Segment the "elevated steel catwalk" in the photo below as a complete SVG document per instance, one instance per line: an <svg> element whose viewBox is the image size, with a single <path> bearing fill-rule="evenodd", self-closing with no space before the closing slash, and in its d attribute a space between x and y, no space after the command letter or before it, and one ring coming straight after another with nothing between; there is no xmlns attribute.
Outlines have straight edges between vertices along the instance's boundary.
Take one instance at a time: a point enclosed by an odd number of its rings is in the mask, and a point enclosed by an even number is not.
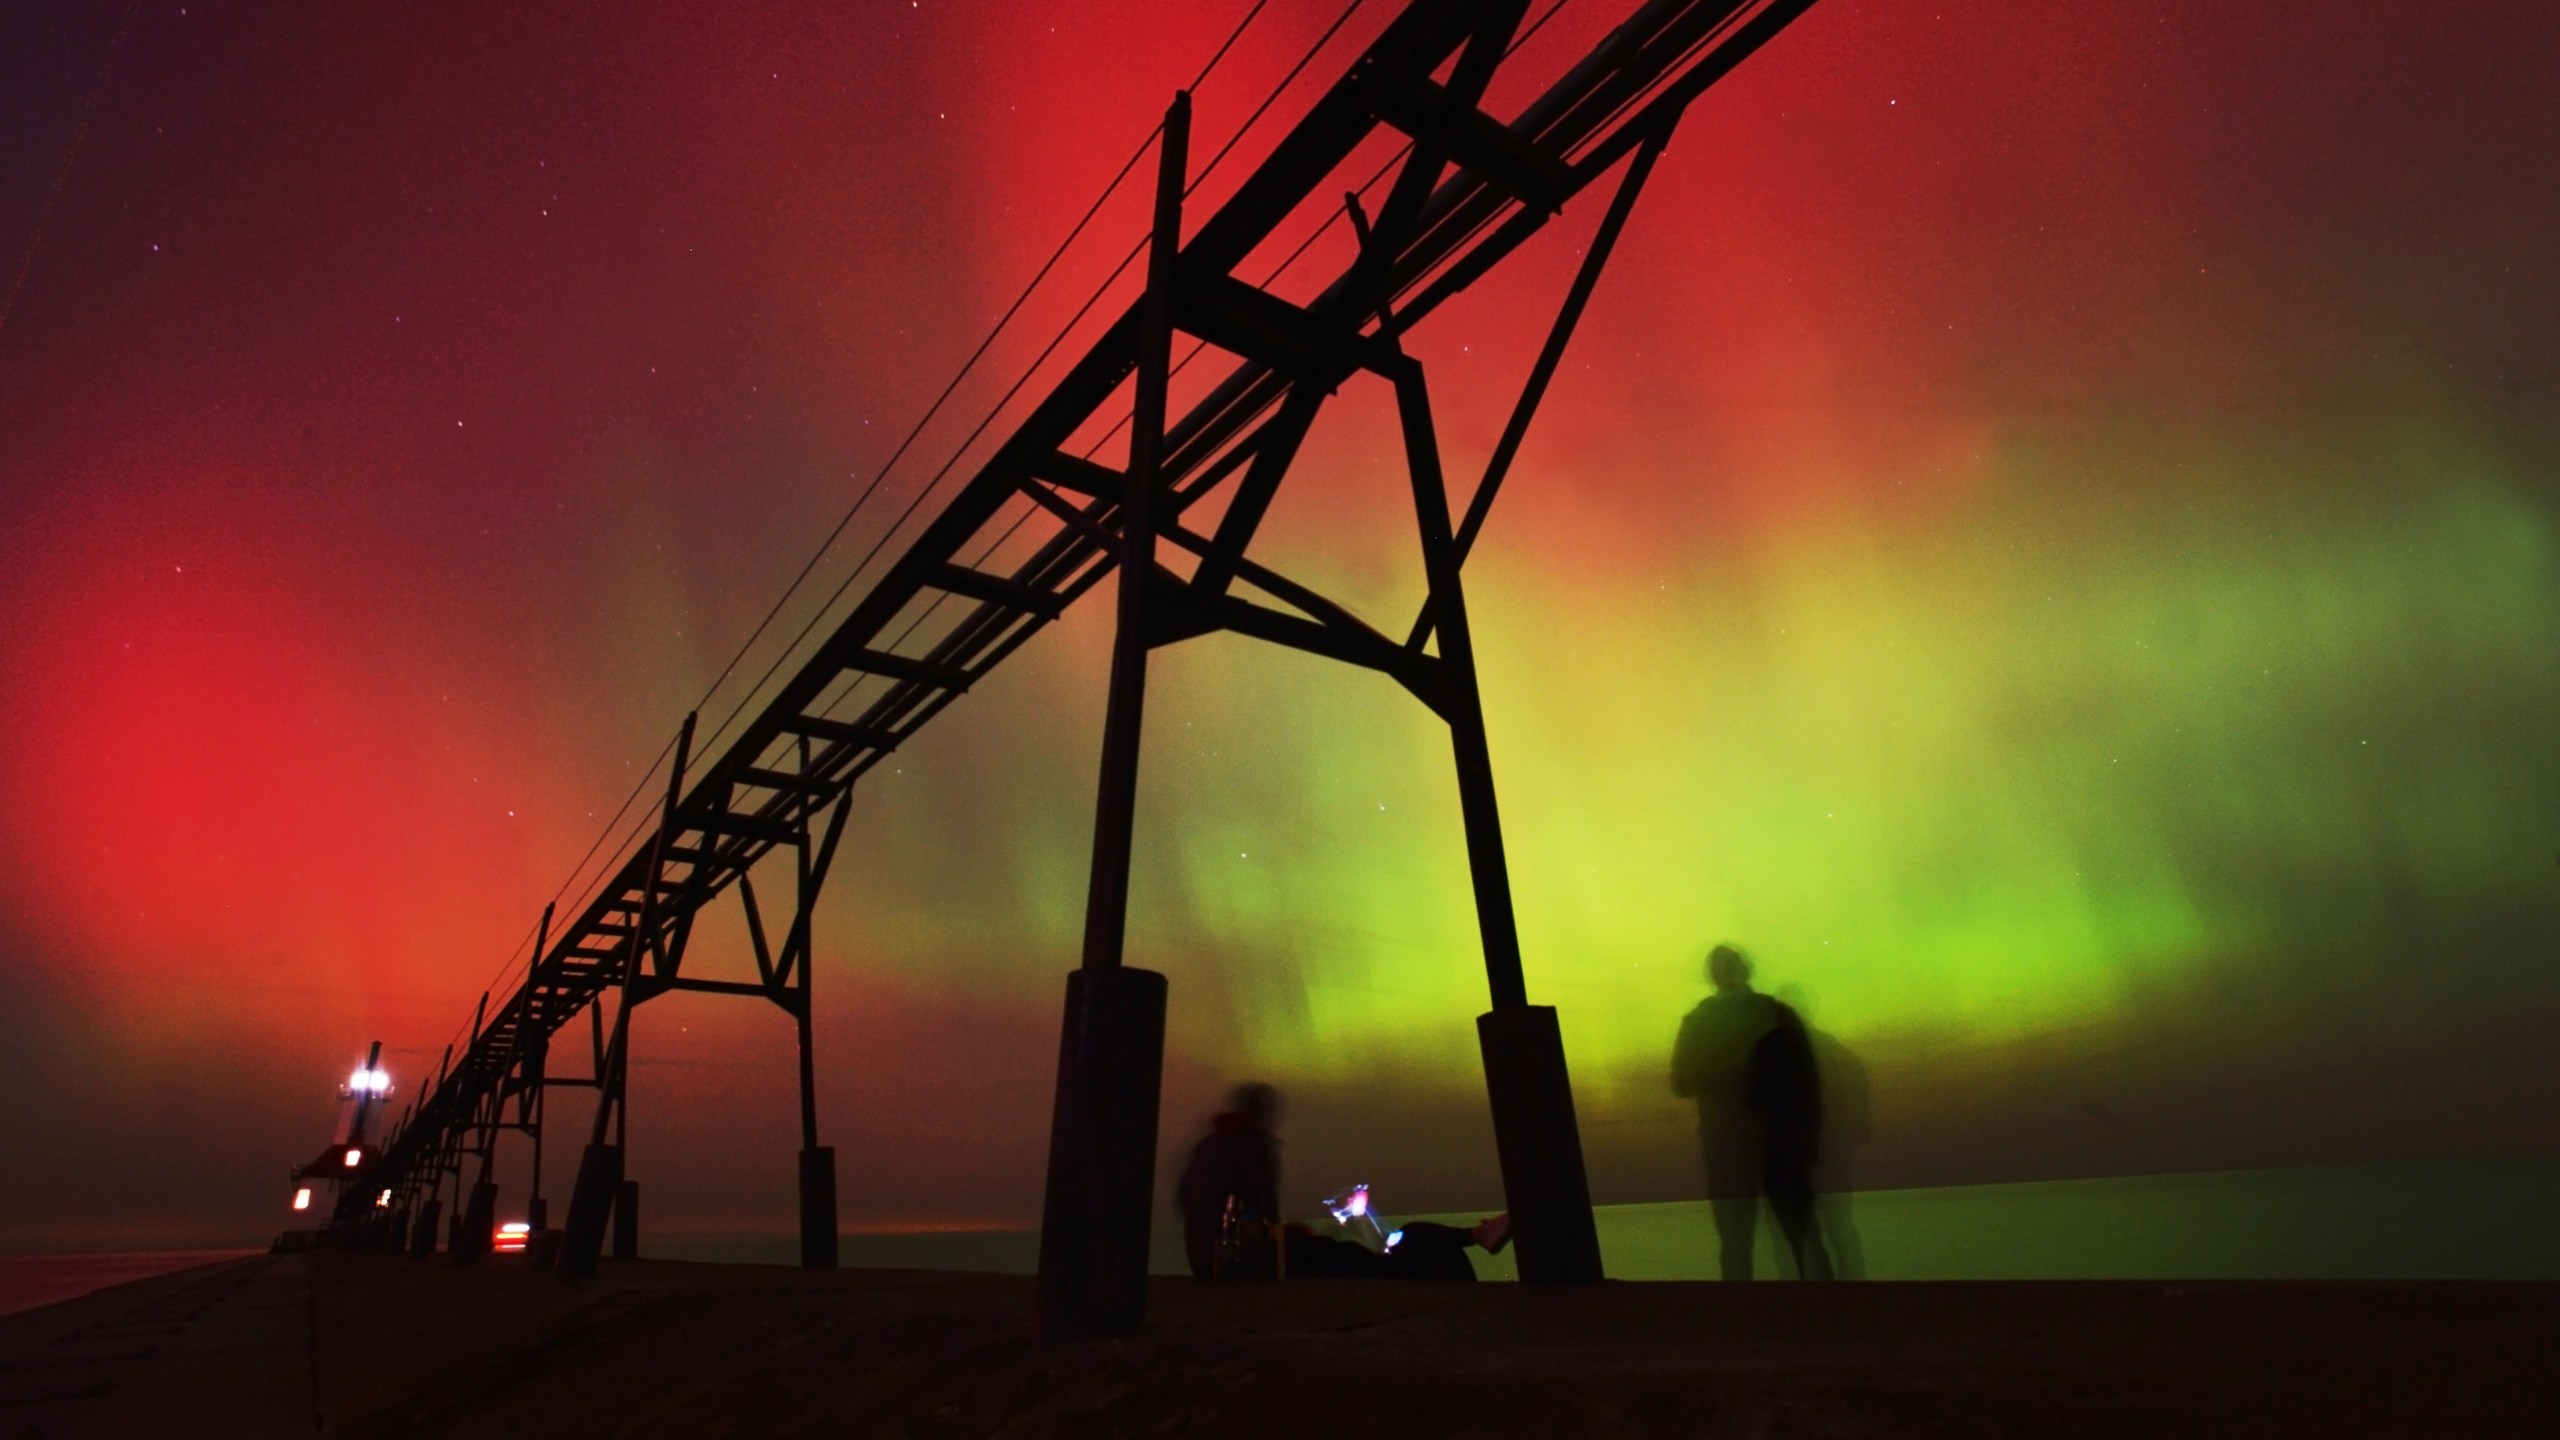
<svg viewBox="0 0 2560 1440"><path fill-rule="evenodd" d="M1178 247L1170 291L1172 327L1233 358L1229 371L1163 429L1154 534L1196 559L1188 577L1159 566L1161 641L1223 627L1382 672L1446 714L1429 608L1407 636L1393 638L1246 556L1246 547L1321 400L1354 374L1403 364L1397 341L1508 256L1578 195L1644 146L1640 173L1692 100L1809 8L1812 0L1649 0L1508 121L1475 103L1519 20L1519 4L1416 0L1397 16L1228 199ZM484 1143L507 1102L541 1086L552 1036L589 1010L599 1066L606 1061L600 996L621 987L623 1008L677 988L762 993L789 1008L789 966L808 967L804 910L798 953L759 946L759 984L696 981L680 974L683 939L695 916L777 848L793 849L822 879L852 784L1115 569L1127 475L1069 452L1131 381L1141 353L1140 301L1083 353L733 742L679 778L658 833L621 864L591 903L552 930L520 987L500 1001L380 1158L373 1186L420 1188ZM1415 142L1398 185L1373 224L1355 210L1362 249L1321 291L1295 302L1235 274L1292 217L1326 218L1343 207L1345 161L1382 128ZM1027 497L1047 538L1002 574L969 564ZM892 626L937 602L965 607L916 654L892 649ZM1211 534L1185 526L1184 516L1222 491L1229 501ZM854 681L880 682L857 712L839 716L829 706ZM1491 497L1489 486L1456 536L1462 554ZM1486 47L1489 14L1508 13ZM1239 580L1265 599L1230 593Z"/></svg>

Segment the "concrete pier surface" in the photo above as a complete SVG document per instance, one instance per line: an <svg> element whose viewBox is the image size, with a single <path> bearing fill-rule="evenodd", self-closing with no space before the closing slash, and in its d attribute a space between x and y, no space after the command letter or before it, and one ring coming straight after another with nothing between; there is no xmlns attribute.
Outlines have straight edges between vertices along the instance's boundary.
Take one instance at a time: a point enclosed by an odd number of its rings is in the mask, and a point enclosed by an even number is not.
<svg viewBox="0 0 2560 1440"><path fill-rule="evenodd" d="M1608 1284L1570 1289L1313 1281L1251 1287L1153 1281L1147 1334L1047 1348L1036 1342L1030 1277L607 1260L595 1281L565 1285L509 1256L479 1266L327 1252L244 1259L137 1282L0 1320L0 1436L1227 1436L1428 1436L2545 1435L2560 1433L2560 1287L2547 1284L2133 1283Z"/></svg>

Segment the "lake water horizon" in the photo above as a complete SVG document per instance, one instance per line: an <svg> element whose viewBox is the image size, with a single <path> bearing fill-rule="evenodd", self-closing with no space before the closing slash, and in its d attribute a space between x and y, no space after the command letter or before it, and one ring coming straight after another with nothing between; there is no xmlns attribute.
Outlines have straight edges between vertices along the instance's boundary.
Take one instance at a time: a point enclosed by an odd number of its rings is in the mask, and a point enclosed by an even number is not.
<svg viewBox="0 0 2560 1440"><path fill-rule="evenodd" d="M2134 1280L2560 1281L2560 1156L2513 1155L1867 1191L1825 1197L1825 1222L1845 1278L1879 1281L1988 1280ZM1705 1200L1596 1206L1606 1273L1617 1280L1705 1280L1718 1276L1716 1240ZM242 1248L0 1256L0 1315L36 1308L134 1280L256 1253ZM846 1266L1032 1273L1038 1262L1035 1228L843 1234L840 1251ZM732 1263L795 1264L797 1239L788 1232L643 1236L643 1253L657 1258ZM1150 1267L1157 1274L1184 1274L1179 1227L1156 1227ZM1772 1227L1764 1215L1754 1275L1784 1276ZM1515 1254L1471 1253L1481 1279L1516 1280ZM1397 1216L1472 1224L1479 1213Z"/></svg>

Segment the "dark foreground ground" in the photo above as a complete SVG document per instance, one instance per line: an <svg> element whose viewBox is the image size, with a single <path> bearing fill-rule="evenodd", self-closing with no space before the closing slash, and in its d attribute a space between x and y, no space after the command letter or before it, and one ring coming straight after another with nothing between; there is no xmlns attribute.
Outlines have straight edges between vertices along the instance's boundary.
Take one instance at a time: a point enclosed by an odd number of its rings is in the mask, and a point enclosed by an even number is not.
<svg viewBox="0 0 2560 1440"><path fill-rule="evenodd" d="M1304 1440L1453 1435L1556 1436L2560 1435L2560 1288L2548 1285L1945 1283L1839 1285L1617 1284L1576 1291L1331 1282L1231 1288L1159 1280L1147 1336L1046 1350L1032 1340L1030 1281L1012 1276L611 1262L599 1282L564 1286L505 1258L482 1266L333 1254L243 1260L160 1277L0 1320L0 1440L39 1436L721 1436L730 1435L1283 1436Z"/></svg>

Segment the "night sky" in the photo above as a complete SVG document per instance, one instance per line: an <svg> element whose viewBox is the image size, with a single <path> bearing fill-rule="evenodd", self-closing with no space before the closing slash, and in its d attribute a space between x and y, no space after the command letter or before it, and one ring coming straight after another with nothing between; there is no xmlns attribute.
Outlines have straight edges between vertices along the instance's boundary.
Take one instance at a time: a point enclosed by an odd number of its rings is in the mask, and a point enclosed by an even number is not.
<svg viewBox="0 0 2560 1440"><path fill-rule="evenodd" d="M1864 1075L1860 1184L1899 1185L2541 1150L2560 1144L2560 979L2560 11L2548 6L1827 0L1694 108L1645 196L1468 574L1533 1001L1559 1005L1600 1202L1695 1194L1695 1149L1664 1068L1708 945L1738 941ZM0 11L0 1249L259 1240L283 1220L283 1169L325 1141L337 1084L377 1037L406 1099L666 740L1043 258L1247 9L1246 0L405 6L154 1ZM1129 958L1172 977L1165 1139L1178 1146L1227 1082L1265 1077L1291 1094L1289 1182L1307 1198L1362 1177L1407 1209L1488 1205L1498 1194L1471 1021L1486 1002L1444 731L1382 678L1224 636L1159 652L1149 706ZM819 927L821 1129L839 1149L847 1228L1030 1223L1036 1213L1061 989L1080 935L1110 607L1096 596L864 782ZM662 1234L787 1227L796 1132L789 1022L763 1004L679 995L638 1011L630 1163ZM1349 385L1256 550L1400 633L1420 594L1408 497L1381 387ZM1421 334L1455 474L1479 467L1600 208L1596 194ZM1132 185L838 541L704 714L726 713L1138 233ZM1197 96L1203 161L1340 13L1340 0L1274 0ZM1371 0L1198 197L1212 203L1394 7ZM1573 0L1516 63L1542 81L1625 8ZM727 907L699 933L690 969L743 973L745 935Z"/></svg>

